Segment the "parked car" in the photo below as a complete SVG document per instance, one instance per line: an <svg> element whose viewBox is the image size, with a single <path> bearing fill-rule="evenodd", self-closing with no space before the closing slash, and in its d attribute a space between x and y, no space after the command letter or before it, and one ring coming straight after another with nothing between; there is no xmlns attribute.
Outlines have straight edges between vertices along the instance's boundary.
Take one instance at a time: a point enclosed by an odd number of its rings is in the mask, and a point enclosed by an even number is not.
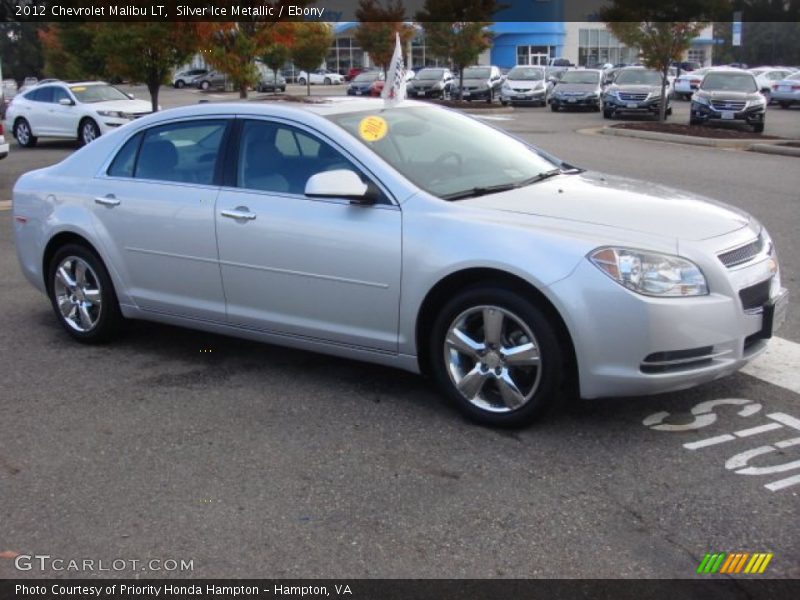
<svg viewBox="0 0 800 600"><path fill-rule="evenodd" d="M456 78L454 82L452 94L456 96L460 95L465 101L484 100L488 103L492 103L496 97L499 97L503 81L498 66L472 66L463 69L463 92L459 87L459 82Z"/></svg>
<svg viewBox="0 0 800 600"><path fill-rule="evenodd" d="M761 93L753 75L747 71L737 70L712 70L705 75L698 89L692 97L690 117L690 125L697 125L712 121L742 121L753 127L753 132L760 133L764 131L767 101Z"/></svg>
<svg viewBox="0 0 800 600"><path fill-rule="evenodd" d="M12 79L7 79L2 81L2 87L0 90L0 121L5 120L5 115L8 105L18 92L18 87L16 81Z"/></svg>
<svg viewBox="0 0 800 600"><path fill-rule="evenodd" d="M674 93L675 97L689 100L702 81L704 75L712 69L708 67L694 70L690 72L683 72L675 78L674 85Z"/></svg>
<svg viewBox="0 0 800 600"><path fill-rule="evenodd" d="M385 79L375 79L370 85L368 89L368 95L372 97L377 97L381 95L385 84Z"/></svg>
<svg viewBox="0 0 800 600"><path fill-rule="evenodd" d="M764 95L768 102L771 100L772 85L777 82L784 79L793 73L793 69L786 68L766 67L755 68L748 71L755 76L760 92Z"/></svg>
<svg viewBox="0 0 800 600"><path fill-rule="evenodd" d="M540 66L516 66L509 71L501 87L500 99L503 105L513 104L533 104L545 106L547 101L547 83L545 75L545 68Z"/></svg>
<svg viewBox="0 0 800 600"><path fill-rule="evenodd" d="M223 73L213 70L198 76L191 80L191 85L196 88L205 91L212 89L219 90L224 90L227 82L227 76Z"/></svg>
<svg viewBox="0 0 800 600"><path fill-rule="evenodd" d="M11 124L14 137L21 146L28 147L35 146L39 137L76 139L83 145L90 143L100 136L152 112L151 102L136 99L115 87L99 80L75 83L59 82L39 85L16 96L9 106L7 112L7 122Z"/></svg>
<svg viewBox="0 0 800 600"><path fill-rule="evenodd" d="M7 157L9 153L9 145L6 141L4 135L4 128L2 120L0 120L0 159L3 159Z"/></svg>
<svg viewBox="0 0 800 600"><path fill-rule="evenodd" d="M590 69L579 69L565 72L553 89L550 98L551 111L556 112L562 108L590 108L596 111L600 111L602 102L601 97L603 89L602 82L602 71Z"/></svg>
<svg viewBox="0 0 800 600"><path fill-rule="evenodd" d="M602 97L603 116L608 120L622 113L644 113L659 117L662 94L662 73L641 67L629 67L620 70L615 77L613 84L605 88ZM671 115L672 111L669 101L669 85L667 84L664 89L667 100L666 116Z"/></svg>
<svg viewBox="0 0 800 600"><path fill-rule="evenodd" d="M356 75L350 83L346 91L347 95L358 96L364 96L369 95L369 91L372 84L376 81L385 79L382 71L374 71L364 71Z"/></svg>
<svg viewBox="0 0 800 600"><path fill-rule="evenodd" d="M286 88L286 80L281 74L266 68L262 74L262 76L256 88L258 92L277 92L275 91L285 92Z"/></svg>
<svg viewBox="0 0 800 600"><path fill-rule="evenodd" d="M324 69L320 69L307 73L304 71L300 71L297 78L297 83L300 85L305 85L309 81L311 85L319 84L328 85L338 85L344 82L343 76L337 73Z"/></svg>
<svg viewBox="0 0 800 600"><path fill-rule="evenodd" d="M173 87L180 89L191 83L195 79L200 76L206 75L208 73L208 69L197 68L193 68L176 73L173 77L172 82Z"/></svg>
<svg viewBox="0 0 800 600"><path fill-rule="evenodd" d="M368 70L364 67L350 67L344 76L344 80L347 82L351 81L357 76L366 70Z"/></svg>
<svg viewBox="0 0 800 600"><path fill-rule="evenodd" d="M412 101L388 108L382 102L359 99L329 104L196 104L151 115L118 130L52 166L22 174L13 189L14 243L24 277L50 299L55 317L68 335L83 343L111 340L123 318L151 320L429 373L444 394L468 417L490 425L524 425L563 397L566 382L587 398L634 396L685 389L732 373L763 352L785 315L788 297L781 285L775 248L766 229L743 211L663 186L579 170L512 136L460 112Z"/></svg>
<svg viewBox="0 0 800 600"><path fill-rule="evenodd" d="M409 97L424 98L447 98L451 96L452 89L455 84L455 80L454 76L450 70L445 68L431 67L420 69L414 78L407 86L407 93Z"/></svg>
<svg viewBox="0 0 800 600"><path fill-rule="evenodd" d="M36 77L31 76L24 78L22 86L23 88L35 86L39 81L40 80Z"/></svg>
<svg viewBox="0 0 800 600"><path fill-rule="evenodd" d="M771 98L779 104L782 108L786 109L795 103L800 103L800 72L796 72L773 84Z"/></svg>

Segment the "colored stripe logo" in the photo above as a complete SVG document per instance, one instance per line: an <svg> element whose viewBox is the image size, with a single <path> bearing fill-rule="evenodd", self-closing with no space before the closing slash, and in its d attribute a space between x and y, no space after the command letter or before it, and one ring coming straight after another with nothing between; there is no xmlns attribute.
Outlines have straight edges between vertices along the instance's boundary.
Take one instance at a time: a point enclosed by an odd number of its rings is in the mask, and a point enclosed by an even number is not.
<svg viewBox="0 0 800 600"><path fill-rule="evenodd" d="M767 566L773 557L773 553L755 553L741 552L727 553L721 552L719 553L706 553L699 565L696 572L699 574L760 574L765 572Z"/></svg>

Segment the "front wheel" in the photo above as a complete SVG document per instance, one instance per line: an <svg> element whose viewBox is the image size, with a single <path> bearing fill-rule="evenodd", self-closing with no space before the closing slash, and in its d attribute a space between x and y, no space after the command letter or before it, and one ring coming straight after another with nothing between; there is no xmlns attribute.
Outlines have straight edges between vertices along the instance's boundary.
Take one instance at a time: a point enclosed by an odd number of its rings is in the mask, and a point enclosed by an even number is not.
<svg viewBox="0 0 800 600"><path fill-rule="evenodd" d="M551 102L550 107L552 112L558 112L558 107L556 104L552 103Z"/></svg>
<svg viewBox="0 0 800 600"><path fill-rule="evenodd" d="M465 290L452 299L440 313L433 327L430 350L432 373L440 388L468 418L485 425L518 427L526 425L542 414L555 400L565 371L563 356L556 331L546 314L535 305L514 292L501 287L487 286Z"/></svg>
<svg viewBox="0 0 800 600"><path fill-rule="evenodd" d="M87 145L99 137L100 137L101 133L99 128L95 121L87 118L81 122L79 130L79 139L80 145L84 146Z"/></svg>
<svg viewBox="0 0 800 600"><path fill-rule="evenodd" d="M604 109L603 112L603 117L606 119L612 119L614 115L614 111L612 110Z"/></svg>
<svg viewBox="0 0 800 600"><path fill-rule="evenodd" d="M763 133L765 127L765 123L756 123L753 125L753 129L754 133Z"/></svg>
<svg viewBox="0 0 800 600"><path fill-rule="evenodd" d="M50 262L48 269L47 289L53 309L59 321L67 332L76 340L86 343L94 343L106 341L116 334L123 320L113 286L107 271L100 258L85 246L74 244L64 246L57 251Z"/></svg>
<svg viewBox="0 0 800 600"><path fill-rule="evenodd" d="M331 85L331 79L326 77L324 80L324 85Z"/></svg>
<svg viewBox="0 0 800 600"><path fill-rule="evenodd" d="M204 91L205 91L209 89L210 85L209 81L202 81L200 85L200 89Z"/></svg>
<svg viewBox="0 0 800 600"><path fill-rule="evenodd" d="M175 88L180 89L184 87L185 86L185 82L182 80L177 80L175 83Z"/></svg>

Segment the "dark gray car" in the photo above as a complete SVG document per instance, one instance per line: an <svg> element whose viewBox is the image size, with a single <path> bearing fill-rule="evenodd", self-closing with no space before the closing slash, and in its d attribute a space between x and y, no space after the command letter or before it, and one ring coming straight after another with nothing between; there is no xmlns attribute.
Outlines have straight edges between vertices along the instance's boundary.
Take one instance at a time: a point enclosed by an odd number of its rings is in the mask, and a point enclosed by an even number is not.
<svg viewBox="0 0 800 600"><path fill-rule="evenodd" d="M724 70L710 70L705 76L697 91L693 94L691 102L690 125L697 125L712 121L744 122L753 127L753 132L760 133L764 131L767 100L760 92L755 77L749 72L731 69Z"/></svg>
<svg viewBox="0 0 800 600"><path fill-rule="evenodd" d="M582 69L565 72L561 79L555 83L550 100L551 110L555 112L562 108L589 108L598 112L601 108L602 80L602 71L598 70Z"/></svg>
<svg viewBox="0 0 800 600"><path fill-rule="evenodd" d="M499 97L501 88L503 81L499 68L495 66L473 66L464 69L463 74L463 88L461 95L465 101L480 100L484 100L489 103L492 103L495 97ZM458 82L456 82L451 93L455 96L458 96L459 92Z"/></svg>
<svg viewBox="0 0 800 600"><path fill-rule="evenodd" d="M649 114L658 116L660 108L662 92L662 75L658 71L639 67L631 67L619 70L614 79L612 84L606 88L603 94L603 116L608 119L613 118L618 114L627 112ZM670 115L672 111L668 97L666 115ZM665 93L669 93L669 86L665 86Z"/></svg>

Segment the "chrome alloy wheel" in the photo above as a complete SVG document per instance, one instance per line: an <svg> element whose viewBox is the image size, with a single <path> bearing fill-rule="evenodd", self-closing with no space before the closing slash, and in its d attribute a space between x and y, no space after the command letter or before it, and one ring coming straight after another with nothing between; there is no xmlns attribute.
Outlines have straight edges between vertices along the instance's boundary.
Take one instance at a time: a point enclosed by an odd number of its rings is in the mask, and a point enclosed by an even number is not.
<svg viewBox="0 0 800 600"><path fill-rule="evenodd" d="M539 345L531 330L522 319L506 309L497 306L486 305L471 307L457 316L448 329L444 344L444 357L450 379L462 396L475 406L483 410L495 413L506 413L520 408L529 402L539 387L542 373Z"/></svg>
<svg viewBox="0 0 800 600"><path fill-rule="evenodd" d="M26 121L21 121L17 124L15 132L15 136L20 145L25 146L29 143L31 135L30 129Z"/></svg>
<svg viewBox="0 0 800 600"><path fill-rule="evenodd" d="M81 134L82 140L84 145L87 145L99 137L99 134L97 130L97 126L92 121L88 120L84 122L81 128Z"/></svg>
<svg viewBox="0 0 800 600"><path fill-rule="evenodd" d="M53 285L54 294L58 308L65 322L74 330L83 333L91 331L96 326L101 314L102 306L101 290L99 280L96 274L86 261L76 256L68 256L61 262L56 270Z"/></svg>

